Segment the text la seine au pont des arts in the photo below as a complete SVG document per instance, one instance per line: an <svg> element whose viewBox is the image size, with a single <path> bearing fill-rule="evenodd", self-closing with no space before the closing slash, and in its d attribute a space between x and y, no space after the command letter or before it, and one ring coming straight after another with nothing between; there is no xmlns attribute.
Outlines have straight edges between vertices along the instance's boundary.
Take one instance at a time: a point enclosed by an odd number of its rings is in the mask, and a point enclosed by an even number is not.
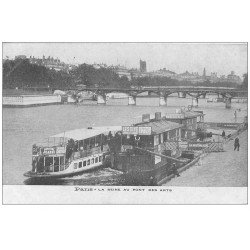
<svg viewBox="0 0 250 250"><path fill-rule="evenodd" d="M78 187L74 187L74 191L93 192L91 191L110 192L144 192L172 192L172 189L166 188L104 188L100 187L94 188Z"/></svg>

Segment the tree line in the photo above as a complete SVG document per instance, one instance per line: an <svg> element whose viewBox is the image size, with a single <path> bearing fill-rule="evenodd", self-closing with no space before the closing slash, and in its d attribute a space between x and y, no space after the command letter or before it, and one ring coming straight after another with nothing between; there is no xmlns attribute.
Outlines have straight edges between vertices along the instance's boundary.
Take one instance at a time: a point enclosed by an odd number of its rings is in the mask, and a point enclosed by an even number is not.
<svg viewBox="0 0 250 250"><path fill-rule="evenodd" d="M183 86L187 85L191 86L232 87L238 87L243 89L247 89L248 83L248 74L244 74L244 78L243 82L240 86L233 83L227 82L213 83L208 81L204 82L195 83L187 81L178 81L178 80L165 77L147 77L133 78L130 80L124 76L120 77L112 69L106 68L95 69L92 65L82 64L70 71L58 71L41 66L42 65L31 64L28 59L16 59L14 60L5 60L3 63L3 88L7 89L37 87L41 87L51 89L60 89L62 90L75 87L79 84L83 84L87 86L97 86L119 88L128 88L131 86Z"/></svg>

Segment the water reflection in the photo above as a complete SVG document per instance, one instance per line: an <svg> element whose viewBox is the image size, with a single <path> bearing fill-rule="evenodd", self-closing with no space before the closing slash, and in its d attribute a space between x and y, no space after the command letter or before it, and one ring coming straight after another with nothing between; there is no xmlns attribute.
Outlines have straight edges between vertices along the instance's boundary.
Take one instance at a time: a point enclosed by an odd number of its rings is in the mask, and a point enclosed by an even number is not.
<svg viewBox="0 0 250 250"><path fill-rule="evenodd" d="M101 169L93 171L83 173L83 174L72 177L58 178L60 179L50 178L43 179L41 178L30 178L26 179L23 183L26 185L98 185L102 186L105 185L117 185L117 186L125 184L123 179L122 176L122 172L118 171L108 168L103 168L105 169Z"/></svg>

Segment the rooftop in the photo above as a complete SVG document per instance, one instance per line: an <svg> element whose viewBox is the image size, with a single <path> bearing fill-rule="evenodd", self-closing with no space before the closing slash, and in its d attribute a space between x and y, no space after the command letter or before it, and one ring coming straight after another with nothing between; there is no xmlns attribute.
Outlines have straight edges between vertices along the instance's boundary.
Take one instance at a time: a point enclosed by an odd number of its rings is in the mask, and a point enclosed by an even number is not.
<svg viewBox="0 0 250 250"><path fill-rule="evenodd" d="M166 113L166 118L169 119L183 119L192 118L204 116L206 115L201 112L191 111L181 111L177 113L167 114Z"/></svg>
<svg viewBox="0 0 250 250"><path fill-rule="evenodd" d="M154 134L159 134L168 131L180 128L183 126L177 123L167 121L163 119L161 120L157 120L143 123L137 124L135 124L135 126L146 127L151 127L153 135Z"/></svg>
<svg viewBox="0 0 250 250"><path fill-rule="evenodd" d="M53 138L70 138L74 140L83 140L89 138L94 137L98 135L103 134L108 135L109 131L114 132L121 131L123 127L119 126L106 126L104 127L95 127L85 128L67 131L62 133L51 136Z"/></svg>

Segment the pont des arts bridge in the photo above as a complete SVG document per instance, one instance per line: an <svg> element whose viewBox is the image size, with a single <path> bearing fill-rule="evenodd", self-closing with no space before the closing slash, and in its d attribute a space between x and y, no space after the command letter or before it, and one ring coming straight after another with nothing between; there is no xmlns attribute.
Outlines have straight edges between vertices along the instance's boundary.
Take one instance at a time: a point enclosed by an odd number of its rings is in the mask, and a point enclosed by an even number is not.
<svg viewBox="0 0 250 250"><path fill-rule="evenodd" d="M69 89L75 91L76 94L83 91L90 91L94 93L97 97L97 104L106 104L106 95L113 92L124 93L128 95L128 105L136 105L136 98L139 94L146 93L150 96L150 95L155 94L159 97L159 106L167 105L167 98L171 95L177 93L179 98L185 98L188 94L192 99L192 106L198 106L198 102L199 98L206 98L206 94L216 94L224 99L226 108L231 108L231 102L233 98L246 98L247 96L246 91L240 90L236 88L214 87L203 87L183 86L153 87L141 87L121 88L91 87L85 86L81 88Z"/></svg>

